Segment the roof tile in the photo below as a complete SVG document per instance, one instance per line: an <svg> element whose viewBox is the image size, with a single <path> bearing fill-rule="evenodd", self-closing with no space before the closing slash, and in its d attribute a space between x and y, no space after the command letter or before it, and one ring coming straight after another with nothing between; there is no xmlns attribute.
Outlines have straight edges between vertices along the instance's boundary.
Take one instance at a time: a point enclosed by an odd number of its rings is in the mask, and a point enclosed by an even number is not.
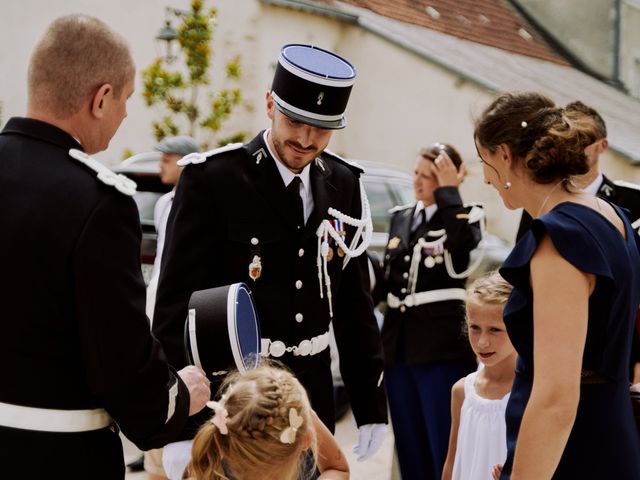
<svg viewBox="0 0 640 480"><path fill-rule="evenodd" d="M447 34L511 52L545 60L564 65L568 65L567 61L557 54L553 50L538 33L533 26L529 24L504 0L341 0L346 3L369 10L380 15L396 20L429 28Z"/></svg>

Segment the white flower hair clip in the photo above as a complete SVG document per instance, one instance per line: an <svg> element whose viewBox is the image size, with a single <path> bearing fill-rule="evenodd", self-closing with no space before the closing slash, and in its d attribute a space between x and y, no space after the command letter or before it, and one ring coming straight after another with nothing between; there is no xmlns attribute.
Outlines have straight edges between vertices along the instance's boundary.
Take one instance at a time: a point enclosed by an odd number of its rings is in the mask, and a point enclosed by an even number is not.
<svg viewBox="0 0 640 480"><path fill-rule="evenodd" d="M292 444L295 442L297 431L303 424L303 419L293 407L289 411L289 420L290 426L281 432L280 439L281 442L287 444Z"/></svg>
<svg viewBox="0 0 640 480"><path fill-rule="evenodd" d="M212 423L216 426L222 435L228 435L228 429L227 425L228 421L228 412L222 403L214 401L210 401L205 405L214 411L214 414L210 421Z"/></svg>

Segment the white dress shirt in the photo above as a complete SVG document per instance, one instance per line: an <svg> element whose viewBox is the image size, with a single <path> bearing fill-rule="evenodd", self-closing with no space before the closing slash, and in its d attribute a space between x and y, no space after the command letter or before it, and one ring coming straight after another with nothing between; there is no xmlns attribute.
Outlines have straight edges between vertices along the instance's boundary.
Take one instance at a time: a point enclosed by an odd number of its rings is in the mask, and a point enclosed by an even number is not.
<svg viewBox="0 0 640 480"><path fill-rule="evenodd" d="M425 207L424 203L422 201L418 201L414 211L411 229L412 232L416 230L419 226L422 221L420 211L425 210L426 221L429 222L433 215L438 209L437 205L435 203Z"/></svg>
<svg viewBox="0 0 640 480"><path fill-rule="evenodd" d="M161 259L164 245L167 222L175 194L175 187L173 190L160 197L157 201L154 207L154 223L157 234L156 254L150 280L147 289L146 313L150 320L153 321L153 314L155 306L155 302L160 270Z"/></svg>
<svg viewBox="0 0 640 480"><path fill-rule="evenodd" d="M271 129L267 129L264 133L264 141L268 149L271 156L274 160L286 188L290 184L294 177L298 176L301 180L300 194L303 201L304 217L305 225L314 207L314 203L310 181L310 164L306 165L303 169L300 174L295 174L288 169L282 162L278 161L278 156L271 149L267 140L267 136Z"/></svg>

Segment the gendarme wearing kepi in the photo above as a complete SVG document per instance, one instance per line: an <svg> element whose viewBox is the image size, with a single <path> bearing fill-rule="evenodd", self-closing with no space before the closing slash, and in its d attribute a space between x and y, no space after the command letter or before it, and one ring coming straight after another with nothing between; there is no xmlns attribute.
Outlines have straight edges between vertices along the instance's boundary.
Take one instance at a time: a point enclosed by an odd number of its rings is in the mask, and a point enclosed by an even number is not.
<svg viewBox="0 0 640 480"><path fill-rule="evenodd" d="M272 86L265 96L266 113L271 125L245 144L232 144L213 151L189 154L178 162L184 167L174 198L152 330L161 341L168 359L177 367L185 363L184 320L191 315L190 351L193 362L197 355L211 378L235 363L221 357L224 364L209 363L205 356L227 348L228 336L213 333L217 327L237 329L238 316L216 315L188 303L194 293L241 283L251 291L259 324L260 356L275 358L293 371L307 391L320 420L333 431L335 418L329 347L329 324L333 324L341 369L359 431L359 459L375 453L386 430L387 410L384 392L382 347L369 290L366 250L373 233L369 204L361 181L362 169L326 150L334 129L345 127L344 114L356 73L352 65L338 56L313 46L288 44L281 48ZM240 344L247 338L238 334ZM194 425L207 419L196 418Z"/></svg>
<svg viewBox="0 0 640 480"><path fill-rule="evenodd" d="M345 112L349 97L356 75L355 67L349 62L336 54L317 47L298 44L287 44L281 50L272 85L272 96L278 109L290 118L324 129L343 129L346 125Z"/></svg>

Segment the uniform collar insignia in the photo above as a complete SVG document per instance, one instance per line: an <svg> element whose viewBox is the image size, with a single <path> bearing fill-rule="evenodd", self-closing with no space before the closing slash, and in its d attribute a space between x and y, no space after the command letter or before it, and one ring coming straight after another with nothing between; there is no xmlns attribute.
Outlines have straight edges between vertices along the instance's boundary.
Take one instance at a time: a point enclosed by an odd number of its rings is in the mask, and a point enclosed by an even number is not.
<svg viewBox="0 0 640 480"><path fill-rule="evenodd" d="M256 165L259 165L262 159L267 157L267 154L264 148L260 147L262 148L260 148L251 154L253 155L256 160Z"/></svg>
<svg viewBox="0 0 640 480"><path fill-rule="evenodd" d="M599 193L607 198L612 196L614 192L613 188L609 185L603 182L599 189Z"/></svg>

